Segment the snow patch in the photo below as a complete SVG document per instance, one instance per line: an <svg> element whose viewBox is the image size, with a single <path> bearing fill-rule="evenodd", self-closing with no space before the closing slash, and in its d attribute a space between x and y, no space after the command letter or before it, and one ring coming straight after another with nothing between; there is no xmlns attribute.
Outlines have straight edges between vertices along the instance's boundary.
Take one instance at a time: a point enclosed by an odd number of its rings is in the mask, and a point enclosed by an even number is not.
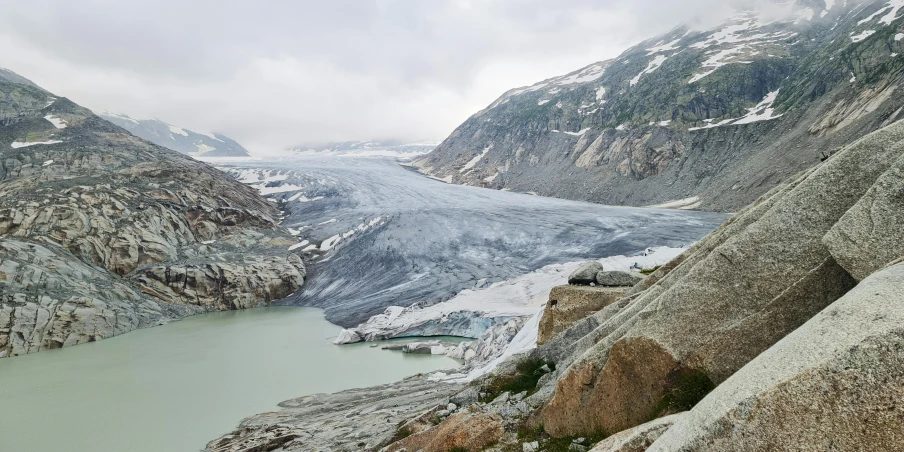
<svg viewBox="0 0 904 452"><path fill-rule="evenodd" d="M875 33L875 30L867 30L855 35L852 32L851 39L854 43L863 41L864 40Z"/></svg>
<svg viewBox="0 0 904 452"><path fill-rule="evenodd" d="M59 129L63 129L67 127L66 121L54 115L50 114L43 117L45 119L53 124L55 128Z"/></svg>
<svg viewBox="0 0 904 452"><path fill-rule="evenodd" d="M600 86L596 91L596 97L597 101L601 101L605 95L606 91L605 87Z"/></svg>
<svg viewBox="0 0 904 452"><path fill-rule="evenodd" d="M783 115L775 115L773 104L778 96L779 90L767 94L765 98L757 105L748 109L748 113L744 116L740 118L734 118L726 119L716 123L712 123L713 119L704 120L709 124L699 127L692 127L687 130L693 131L706 129L728 125L736 125L747 124L780 118Z"/></svg>
<svg viewBox="0 0 904 452"><path fill-rule="evenodd" d="M177 134L187 137L189 136L188 133L184 130L175 126L167 124L168 127L171 132Z"/></svg>
<svg viewBox="0 0 904 452"><path fill-rule="evenodd" d="M196 144L196 149L197 147L198 151L195 155L202 155L218 149L200 142Z"/></svg>
<svg viewBox="0 0 904 452"><path fill-rule="evenodd" d="M646 206L647 208L668 209L679 209L696 204L699 205L700 203L700 198L696 196L691 197L678 200L669 201L665 203L653 205Z"/></svg>
<svg viewBox="0 0 904 452"><path fill-rule="evenodd" d="M45 167L52 165L54 162L54 160L48 160L44 162L43 162L42 166Z"/></svg>
<svg viewBox="0 0 904 452"><path fill-rule="evenodd" d="M492 149L493 145L490 144L479 154L466 163L459 171L459 173L464 173L469 170L470 170L485 157L488 152ZM449 182L451 183L451 178Z"/></svg>
<svg viewBox="0 0 904 452"><path fill-rule="evenodd" d="M649 62L647 67L630 81L630 86L636 86L642 76L653 72L661 66L667 59L667 57L663 55L657 55L653 60Z"/></svg>
<svg viewBox="0 0 904 452"><path fill-rule="evenodd" d="M36 142L20 142L16 141L11 143L11 147L15 149L27 147L37 145L48 145L60 143L64 141L58 140L48 140L50 141Z"/></svg>
<svg viewBox="0 0 904 452"><path fill-rule="evenodd" d="M682 39L680 38L671 42L646 49L649 57L657 53L674 51L680 49L680 46L677 46L678 42Z"/></svg>

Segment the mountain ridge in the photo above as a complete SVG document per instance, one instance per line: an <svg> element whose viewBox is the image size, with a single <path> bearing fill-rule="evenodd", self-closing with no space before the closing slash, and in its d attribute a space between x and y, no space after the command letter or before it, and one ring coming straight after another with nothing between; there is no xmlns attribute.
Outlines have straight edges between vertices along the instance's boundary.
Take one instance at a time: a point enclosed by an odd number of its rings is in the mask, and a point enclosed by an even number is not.
<svg viewBox="0 0 904 452"><path fill-rule="evenodd" d="M734 211L756 199L785 178L819 163L832 151L899 118L904 101L900 88L904 65L900 11L904 6L897 0L843 4L797 1L793 17L782 21L766 20L754 12L740 12L727 22L706 32L681 27L636 45L612 60L595 63L566 75L509 91L458 127L435 151L412 162L425 174L450 182L618 205L644 206L697 197L703 210Z"/></svg>
<svg viewBox="0 0 904 452"><path fill-rule="evenodd" d="M21 76L0 74L0 190L0 357L14 356L90 342L209 311L238 309L266 305L299 290L307 273L301 257L287 250L298 241L278 225L279 210L252 189L204 163L139 138L64 97L55 96Z"/></svg>
<svg viewBox="0 0 904 452"><path fill-rule="evenodd" d="M136 119L124 114L103 111L96 114L101 117L125 129L137 136L172 150L195 157L245 157L250 156L248 152L242 145L228 137L219 133L202 133L175 126L158 119Z"/></svg>

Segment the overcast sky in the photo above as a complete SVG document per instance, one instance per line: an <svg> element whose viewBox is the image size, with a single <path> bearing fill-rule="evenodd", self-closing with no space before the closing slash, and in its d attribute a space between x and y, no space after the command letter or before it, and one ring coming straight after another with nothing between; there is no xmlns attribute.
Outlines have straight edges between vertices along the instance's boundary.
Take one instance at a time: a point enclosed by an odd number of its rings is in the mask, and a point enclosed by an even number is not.
<svg viewBox="0 0 904 452"><path fill-rule="evenodd" d="M1 66L17 72L53 92L95 110L107 110L141 118L158 118L189 129L225 133L258 154L272 153L298 143L395 138L412 141L441 141L460 123L510 88L527 85L615 56L628 47L682 23L709 26L729 14L724 2L711 0L299 0L295 1L181 0L30 0L4 3L0 24L0 45L4 50Z"/></svg>

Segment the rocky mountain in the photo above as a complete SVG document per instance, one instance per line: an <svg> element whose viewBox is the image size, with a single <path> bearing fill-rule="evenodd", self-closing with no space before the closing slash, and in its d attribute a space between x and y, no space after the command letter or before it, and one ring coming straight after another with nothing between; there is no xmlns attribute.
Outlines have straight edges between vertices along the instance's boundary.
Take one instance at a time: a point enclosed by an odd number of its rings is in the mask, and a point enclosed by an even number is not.
<svg viewBox="0 0 904 452"><path fill-rule="evenodd" d="M293 147L291 150L297 154L307 155L367 156L413 157L427 153L436 148L437 143L408 143L400 141L348 141L346 142L337 142L313 144L304 144Z"/></svg>
<svg viewBox="0 0 904 452"><path fill-rule="evenodd" d="M157 119L134 119L126 115L107 112L99 112L98 116L129 131L134 135L156 144L178 152L196 157L246 157L250 155L244 147L235 141L219 133L201 133L171 125Z"/></svg>
<svg viewBox="0 0 904 452"><path fill-rule="evenodd" d="M265 450L409 451L444 452L451 450L636 452L645 451L901 451L904 416L899 397L904 391L904 197L904 120L900 120L841 148L826 160L774 187L700 242L623 293L593 309L535 349L511 356L491 374L468 383L444 381L441 375L415 376L391 385L285 401L282 410L246 418L237 430L210 443L207 450L218 452ZM545 310L569 309L567 298L553 290ZM606 292L612 288L568 285L558 292ZM588 265L579 268L568 280L578 284Z"/></svg>
<svg viewBox="0 0 904 452"><path fill-rule="evenodd" d="M65 98L55 96L7 70L0 73L0 219L0 358L90 342L210 310L238 309L266 304L296 292L304 282L305 268L300 258L286 249L297 241L277 225L278 210L254 190L205 164L139 138Z"/></svg>
<svg viewBox="0 0 904 452"><path fill-rule="evenodd" d="M680 27L629 49L618 57L531 86L511 90L456 129L436 150L414 162L424 173L449 182L620 205L650 205L734 212L796 173L819 163L835 150L872 131L903 117L904 97L904 4L899 0L798 0L778 4L771 12L746 11L712 30L703 31Z"/></svg>

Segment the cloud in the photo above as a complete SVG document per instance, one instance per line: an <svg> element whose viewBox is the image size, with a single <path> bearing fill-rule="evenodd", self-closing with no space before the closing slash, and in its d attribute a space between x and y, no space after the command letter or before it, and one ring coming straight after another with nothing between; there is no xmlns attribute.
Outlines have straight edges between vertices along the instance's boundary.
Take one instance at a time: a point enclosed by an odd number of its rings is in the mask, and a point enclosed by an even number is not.
<svg viewBox="0 0 904 452"><path fill-rule="evenodd" d="M597 61L613 57L632 44L685 22L705 28L726 17L730 6L701 0L594 0L404 0L234 1L33 0L6 4L0 22L0 44L5 50L3 64L50 90L91 108L121 112L138 117L155 117L190 129L220 131L238 140L254 152L267 153L301 142L374 139L441 140L460 123L510 88L568 72Z"/></svg>

